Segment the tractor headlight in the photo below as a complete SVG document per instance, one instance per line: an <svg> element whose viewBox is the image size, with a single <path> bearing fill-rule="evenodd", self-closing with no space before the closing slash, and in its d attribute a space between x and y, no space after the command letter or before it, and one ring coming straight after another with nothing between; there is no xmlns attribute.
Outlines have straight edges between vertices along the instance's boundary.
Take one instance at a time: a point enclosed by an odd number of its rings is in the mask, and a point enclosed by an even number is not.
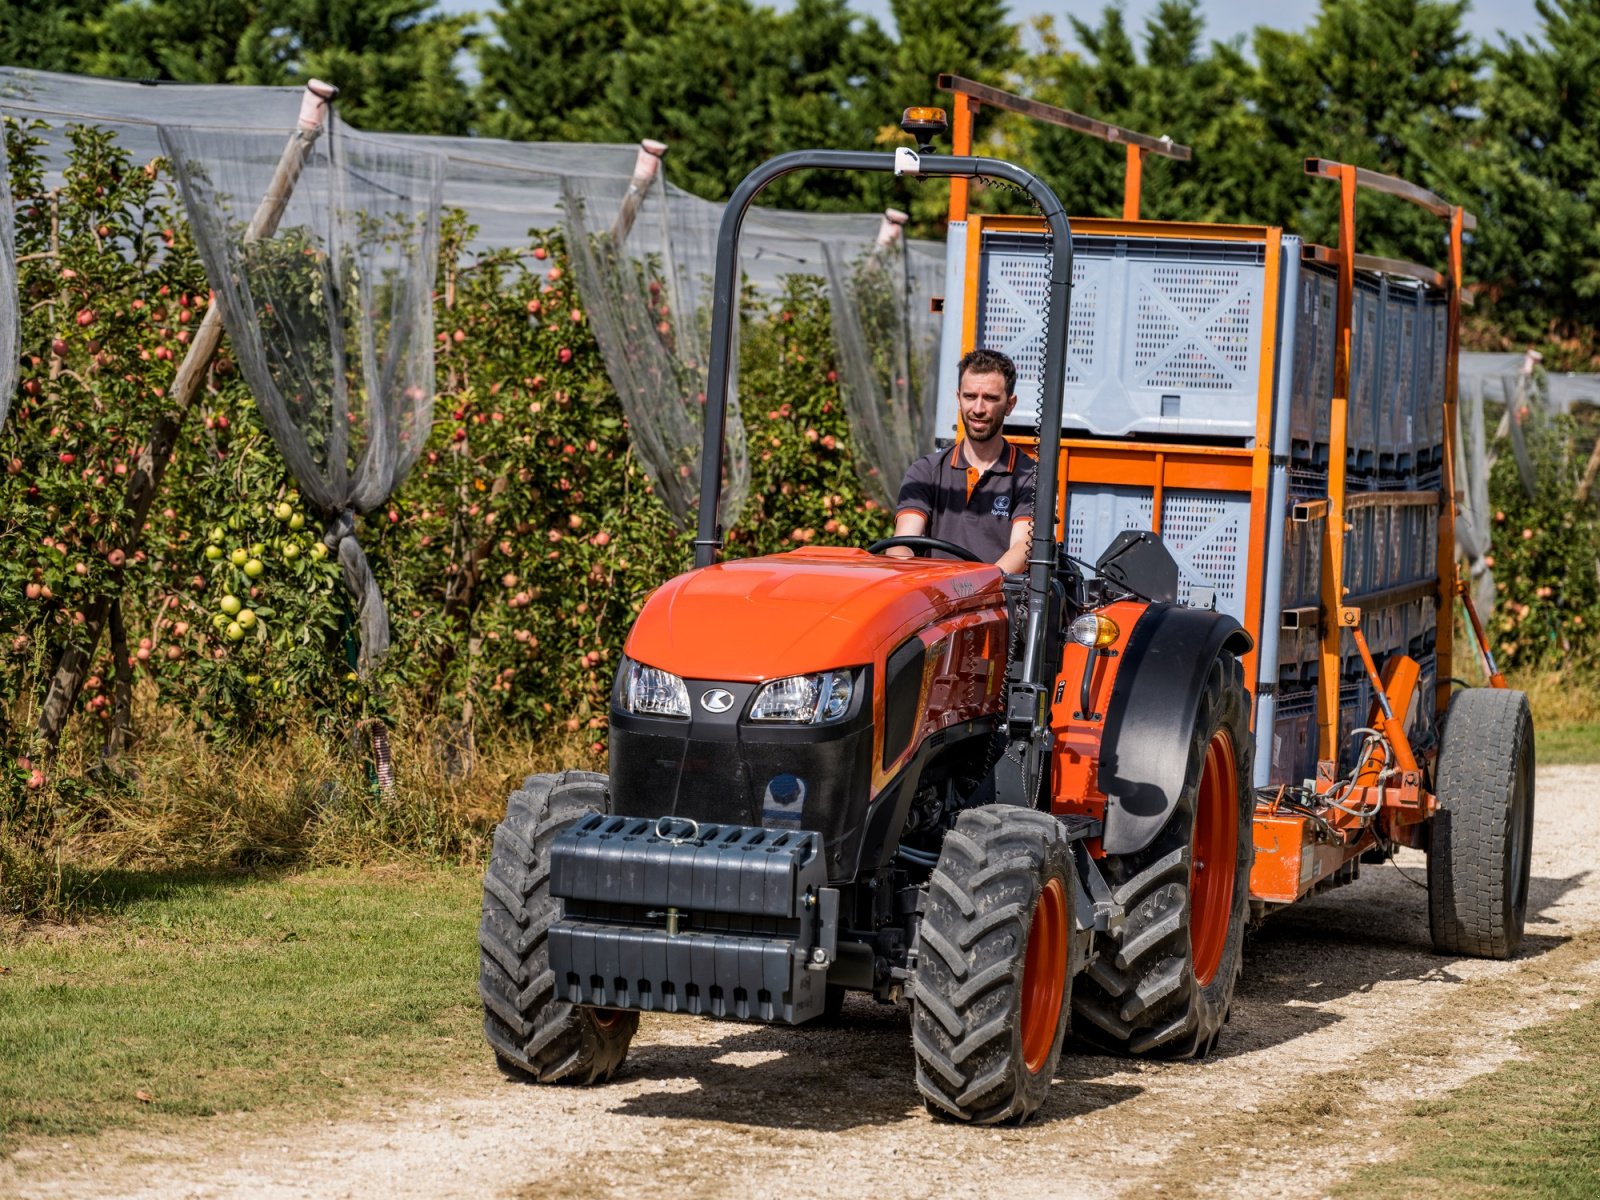
<svg viewBox="0 0 1600 1200"><path fill-rule="evenodd" d="M815 724L837 720L849 712L853 691L853 674L847 670L786 677L767 683L757 694L749 714L749 720Z"/></svg>
<svg viewBox="0 0 1600 1200"><path fill-rule="evenodd" d="M1118 627L1112 619L1100 613L1088 613L1078 617L1069 625L1068 634L1072 641L1091 649L1104 649L1115 644L1120 632Z"/></svg>
<svg viewBox="0 0 1600 1200"><path fill-rule="evenodd" d="M690 714L689 697L684 680L675 674L630 660L625 660L622 693L622 707L629 713L687 718Z"/></svg>

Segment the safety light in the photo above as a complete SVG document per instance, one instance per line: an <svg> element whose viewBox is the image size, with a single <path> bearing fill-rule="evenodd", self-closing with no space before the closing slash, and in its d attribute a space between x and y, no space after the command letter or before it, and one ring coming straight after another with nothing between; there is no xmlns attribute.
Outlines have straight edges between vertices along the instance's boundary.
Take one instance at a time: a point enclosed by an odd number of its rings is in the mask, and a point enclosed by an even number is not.
<svg viewBox="0 0 1600 1200"><path fill-rule="evenodd" d="M1078 616L1069 627L1069 637L1075 642L1090 649L1104 649L1112 645L1117 641L1120 632L1118 626L1111 618L1099 613L1091 613Z"/></svg>
<svg viewBox="0 0 1600 1200"><path fill-rule="evenodd" d="M841 671L785 677L768 683L758 693L749 713L749 720L814 724L837 720L848 712L853 692L853 679L850 672Z"/></svg>
<svg viewBox="0 0 1600 1200"><path fill-rule="evenodd" d="M943 134L947 127L947 119L945 111L940 107L928 106L924 107L909 107L904 110L901 121L902 128L914 138L922 152L927 152L934 137Z"/></svg>
<svg viewBox="0 0 1600 1200"><path fill-rule="evenodd" d="M625 660L622 705L626 711L637 714L688 718L690 714L688 690L682 678L669 672L630 660Z"/></svg>

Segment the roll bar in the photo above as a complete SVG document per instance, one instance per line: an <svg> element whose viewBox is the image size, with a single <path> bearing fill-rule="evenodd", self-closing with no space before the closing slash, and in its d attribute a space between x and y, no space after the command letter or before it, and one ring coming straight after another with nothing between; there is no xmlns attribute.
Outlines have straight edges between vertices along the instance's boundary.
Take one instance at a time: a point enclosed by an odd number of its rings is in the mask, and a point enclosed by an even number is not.
<svg viewBox="0 0 1600 1200"><path fill-rule="evenodd" d="M780 155L755 168L739 185L726 206L719 229L713 296L713 311L695 557L696 569L714 564L722 548L719 509L734 331L739 314L739 238L745 214L758 194L773 181L800 170L864 171L927 178L971 178L982 176L1005 180L1026 192L1040 208L1054 241L1048 294L1050 328L1057 333L1046 345L1034 524L1028 563L1028 612L1022 680L1048 692L1053 668L1042 655L1051 581L1059 558L1056 537L1057 483L1073 256L1071 228L1062 204L1049 186L1015 164L997 158L920 154L904 146L894 152L799 150Z"/></svg>

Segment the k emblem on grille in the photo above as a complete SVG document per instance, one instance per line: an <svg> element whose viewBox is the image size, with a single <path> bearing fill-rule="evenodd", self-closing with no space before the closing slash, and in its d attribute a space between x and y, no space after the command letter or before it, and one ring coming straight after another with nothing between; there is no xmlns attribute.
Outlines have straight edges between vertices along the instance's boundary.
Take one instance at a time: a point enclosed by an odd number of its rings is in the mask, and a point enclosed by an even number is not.
<svg viewBox="0 0 1600 1200"><path fill-rule="evenodd" d="M723 689L711 689L702 694L700 701L701 705L706 711L719 714L725 712L732 706L734 699L731 693Z"/></svg>

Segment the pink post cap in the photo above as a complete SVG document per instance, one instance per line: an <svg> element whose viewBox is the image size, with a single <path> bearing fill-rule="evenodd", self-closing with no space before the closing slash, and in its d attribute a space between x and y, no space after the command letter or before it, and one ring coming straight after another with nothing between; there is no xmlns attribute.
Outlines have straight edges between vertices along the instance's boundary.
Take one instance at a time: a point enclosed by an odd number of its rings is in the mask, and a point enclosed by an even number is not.
<svg viewBox="0 0 1600 1200"><path fill-rule="evenodd" d="M337 95L339 90L336 86L317 79L312 79L307 82L301 101L298 122L302 129L313 130L319 127L325 118L328 105Z"/></svg>
<svg viewBox="0 0 1600 1200"><path fill-rule="evenodd" d="M909 214L897 209L887 208L883 213L879 229L876 238L876 245L882 248L891 244L900 236L901 228L909 221Z"/></svg>
<svg viewBox="0 0 1600 1200"><path fill-rule="evenodd" d="M668 148L665 143L651 139L645 139L640 142L633 170L632 181L635 186L642 186L653 178L659 168L661 158Z"/></svg>

